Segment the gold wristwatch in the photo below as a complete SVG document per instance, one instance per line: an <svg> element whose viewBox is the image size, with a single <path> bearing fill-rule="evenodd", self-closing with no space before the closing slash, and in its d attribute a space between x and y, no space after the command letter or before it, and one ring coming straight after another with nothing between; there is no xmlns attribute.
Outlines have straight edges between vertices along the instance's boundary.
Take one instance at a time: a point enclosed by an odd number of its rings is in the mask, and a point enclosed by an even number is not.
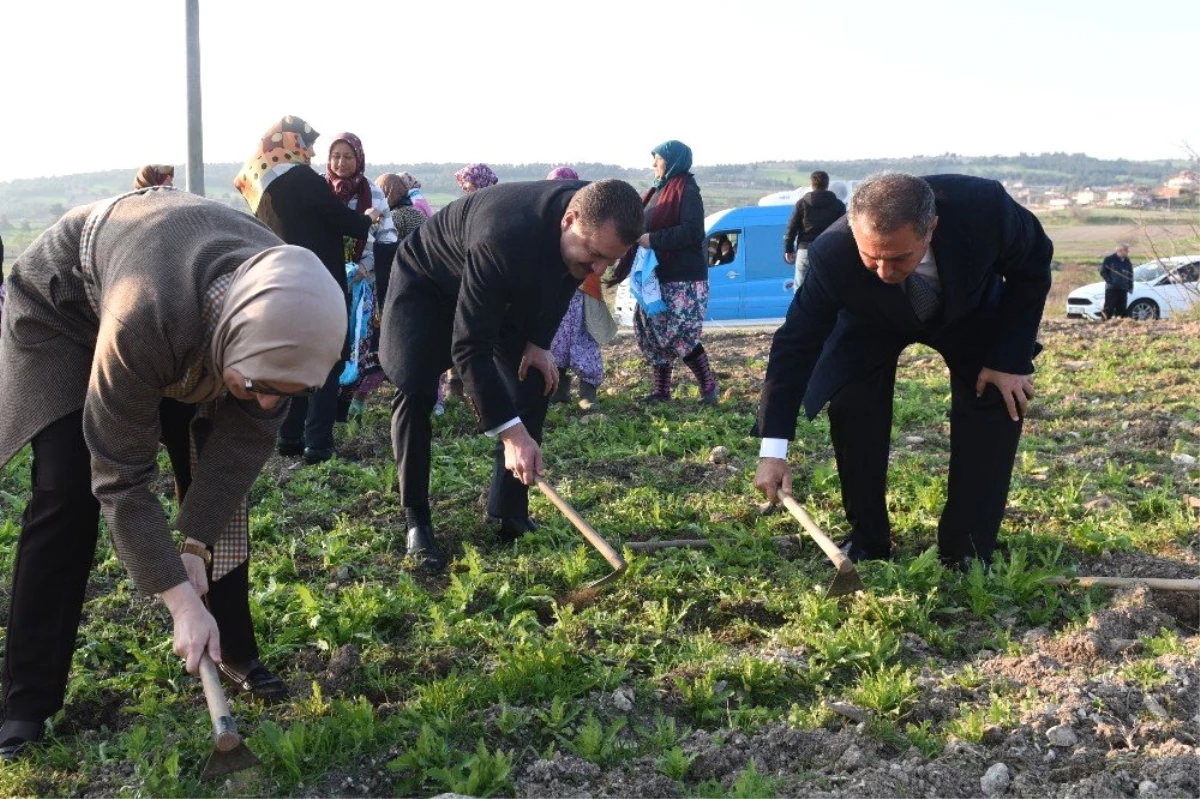
<svg viewBox="0 0 1200 799"><path fill-rule="evenodd" d="M180 554L191 554L200 557L206 566L211 565L212 559L212 552L211 548L201 543L195 542L190 542L185 539L179 546L179 550Z"/></svg>

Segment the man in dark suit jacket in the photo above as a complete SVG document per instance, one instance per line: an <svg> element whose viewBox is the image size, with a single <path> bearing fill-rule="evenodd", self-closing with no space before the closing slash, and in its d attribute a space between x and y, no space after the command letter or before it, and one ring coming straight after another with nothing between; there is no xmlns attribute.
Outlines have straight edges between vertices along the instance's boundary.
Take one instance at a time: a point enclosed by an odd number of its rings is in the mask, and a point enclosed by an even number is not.
<svg viewBox="0 0 1200 799"><path fill-rule="evenodd" d="M897 172L868 177L853 195L848 216L835 223L809 248L809 271L773 341L755 432L764 438L754 485L773 501L792 484L785 454L802 404L811 420L828 401L831 432L851 534L842 547L853 560L891 557L890 527L885 498L895 376L899 353L912 342L925 343L943 355L951 375L951 448L948 496L939 526L938 549L945 564L960 568L972 558L990 561L1004 510L1024 411L1033 395L1033 358L1040 349L1035 338L1050 285L1052 246L1035 216L1012 200L996 181L953 175L919 178Z"/></svg>
<svg viewBox="0 0 1200 799"><path fill-rule="evenodd" d="M394 263L381 326L380 363L398 390L393 404L392 435L402 504L407 514L407 551L434 572L445 565L433 535L429 495L433 411L438 376L453 364L462 379L481 431L497 440L487 513L499 523L501 539L510 540L534 527L528 516L528 488L542 472L541 434L550 394L557 388L558 370L548 348L576 289L589 273L601 274L635 242L644 230L641 200L634 187L615 179L588 184L580 181L547 181L496 185L471 194L442 209L401 243Z"/></svg>

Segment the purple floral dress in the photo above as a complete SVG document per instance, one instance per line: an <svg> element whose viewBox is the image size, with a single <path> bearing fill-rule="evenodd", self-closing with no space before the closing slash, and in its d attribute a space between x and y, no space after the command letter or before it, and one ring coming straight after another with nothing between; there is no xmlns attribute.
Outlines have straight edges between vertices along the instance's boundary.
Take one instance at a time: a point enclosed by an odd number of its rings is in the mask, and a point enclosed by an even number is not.
<svg viewBox="0 0 1200 799"><path fill-rule="evenodd" d="M598 387L604 376L602 356L599 345L587 330L584 317L584 304L586 295L581 291L576 291L551 344L550 350L559 369L571 369L584 382Z"/></svg>

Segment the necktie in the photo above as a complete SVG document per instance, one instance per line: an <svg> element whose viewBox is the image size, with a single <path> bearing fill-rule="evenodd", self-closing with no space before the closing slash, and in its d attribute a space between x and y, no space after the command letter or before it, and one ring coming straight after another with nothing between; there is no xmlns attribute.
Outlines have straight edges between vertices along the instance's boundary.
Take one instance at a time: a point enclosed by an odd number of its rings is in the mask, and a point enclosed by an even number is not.
<svg viewBox="0 0 1200 799"><path fill-rule="evenodd" d="M923 324L930 322L940 312L941 302L939 294L927 280L917 273L913 273L906 281L906 287L910 303L919 321Z"/></svg>

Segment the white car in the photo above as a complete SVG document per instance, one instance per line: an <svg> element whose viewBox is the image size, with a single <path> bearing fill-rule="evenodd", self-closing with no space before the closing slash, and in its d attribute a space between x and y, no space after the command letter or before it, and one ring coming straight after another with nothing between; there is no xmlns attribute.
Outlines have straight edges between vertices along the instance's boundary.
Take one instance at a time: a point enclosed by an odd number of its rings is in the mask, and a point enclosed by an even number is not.
<svg viewBox="0 0 1200 799"><path fill-rule="evenodd" d="M1127 312L1130 318L1138 320L1165 318L1200 307L1200 254L1164 258L1135 267L1133 289L1128 296ZM1104 303L1105 284L1098 281L1070 292L1066 301L1066 316L1101 320Z"/></svg>

